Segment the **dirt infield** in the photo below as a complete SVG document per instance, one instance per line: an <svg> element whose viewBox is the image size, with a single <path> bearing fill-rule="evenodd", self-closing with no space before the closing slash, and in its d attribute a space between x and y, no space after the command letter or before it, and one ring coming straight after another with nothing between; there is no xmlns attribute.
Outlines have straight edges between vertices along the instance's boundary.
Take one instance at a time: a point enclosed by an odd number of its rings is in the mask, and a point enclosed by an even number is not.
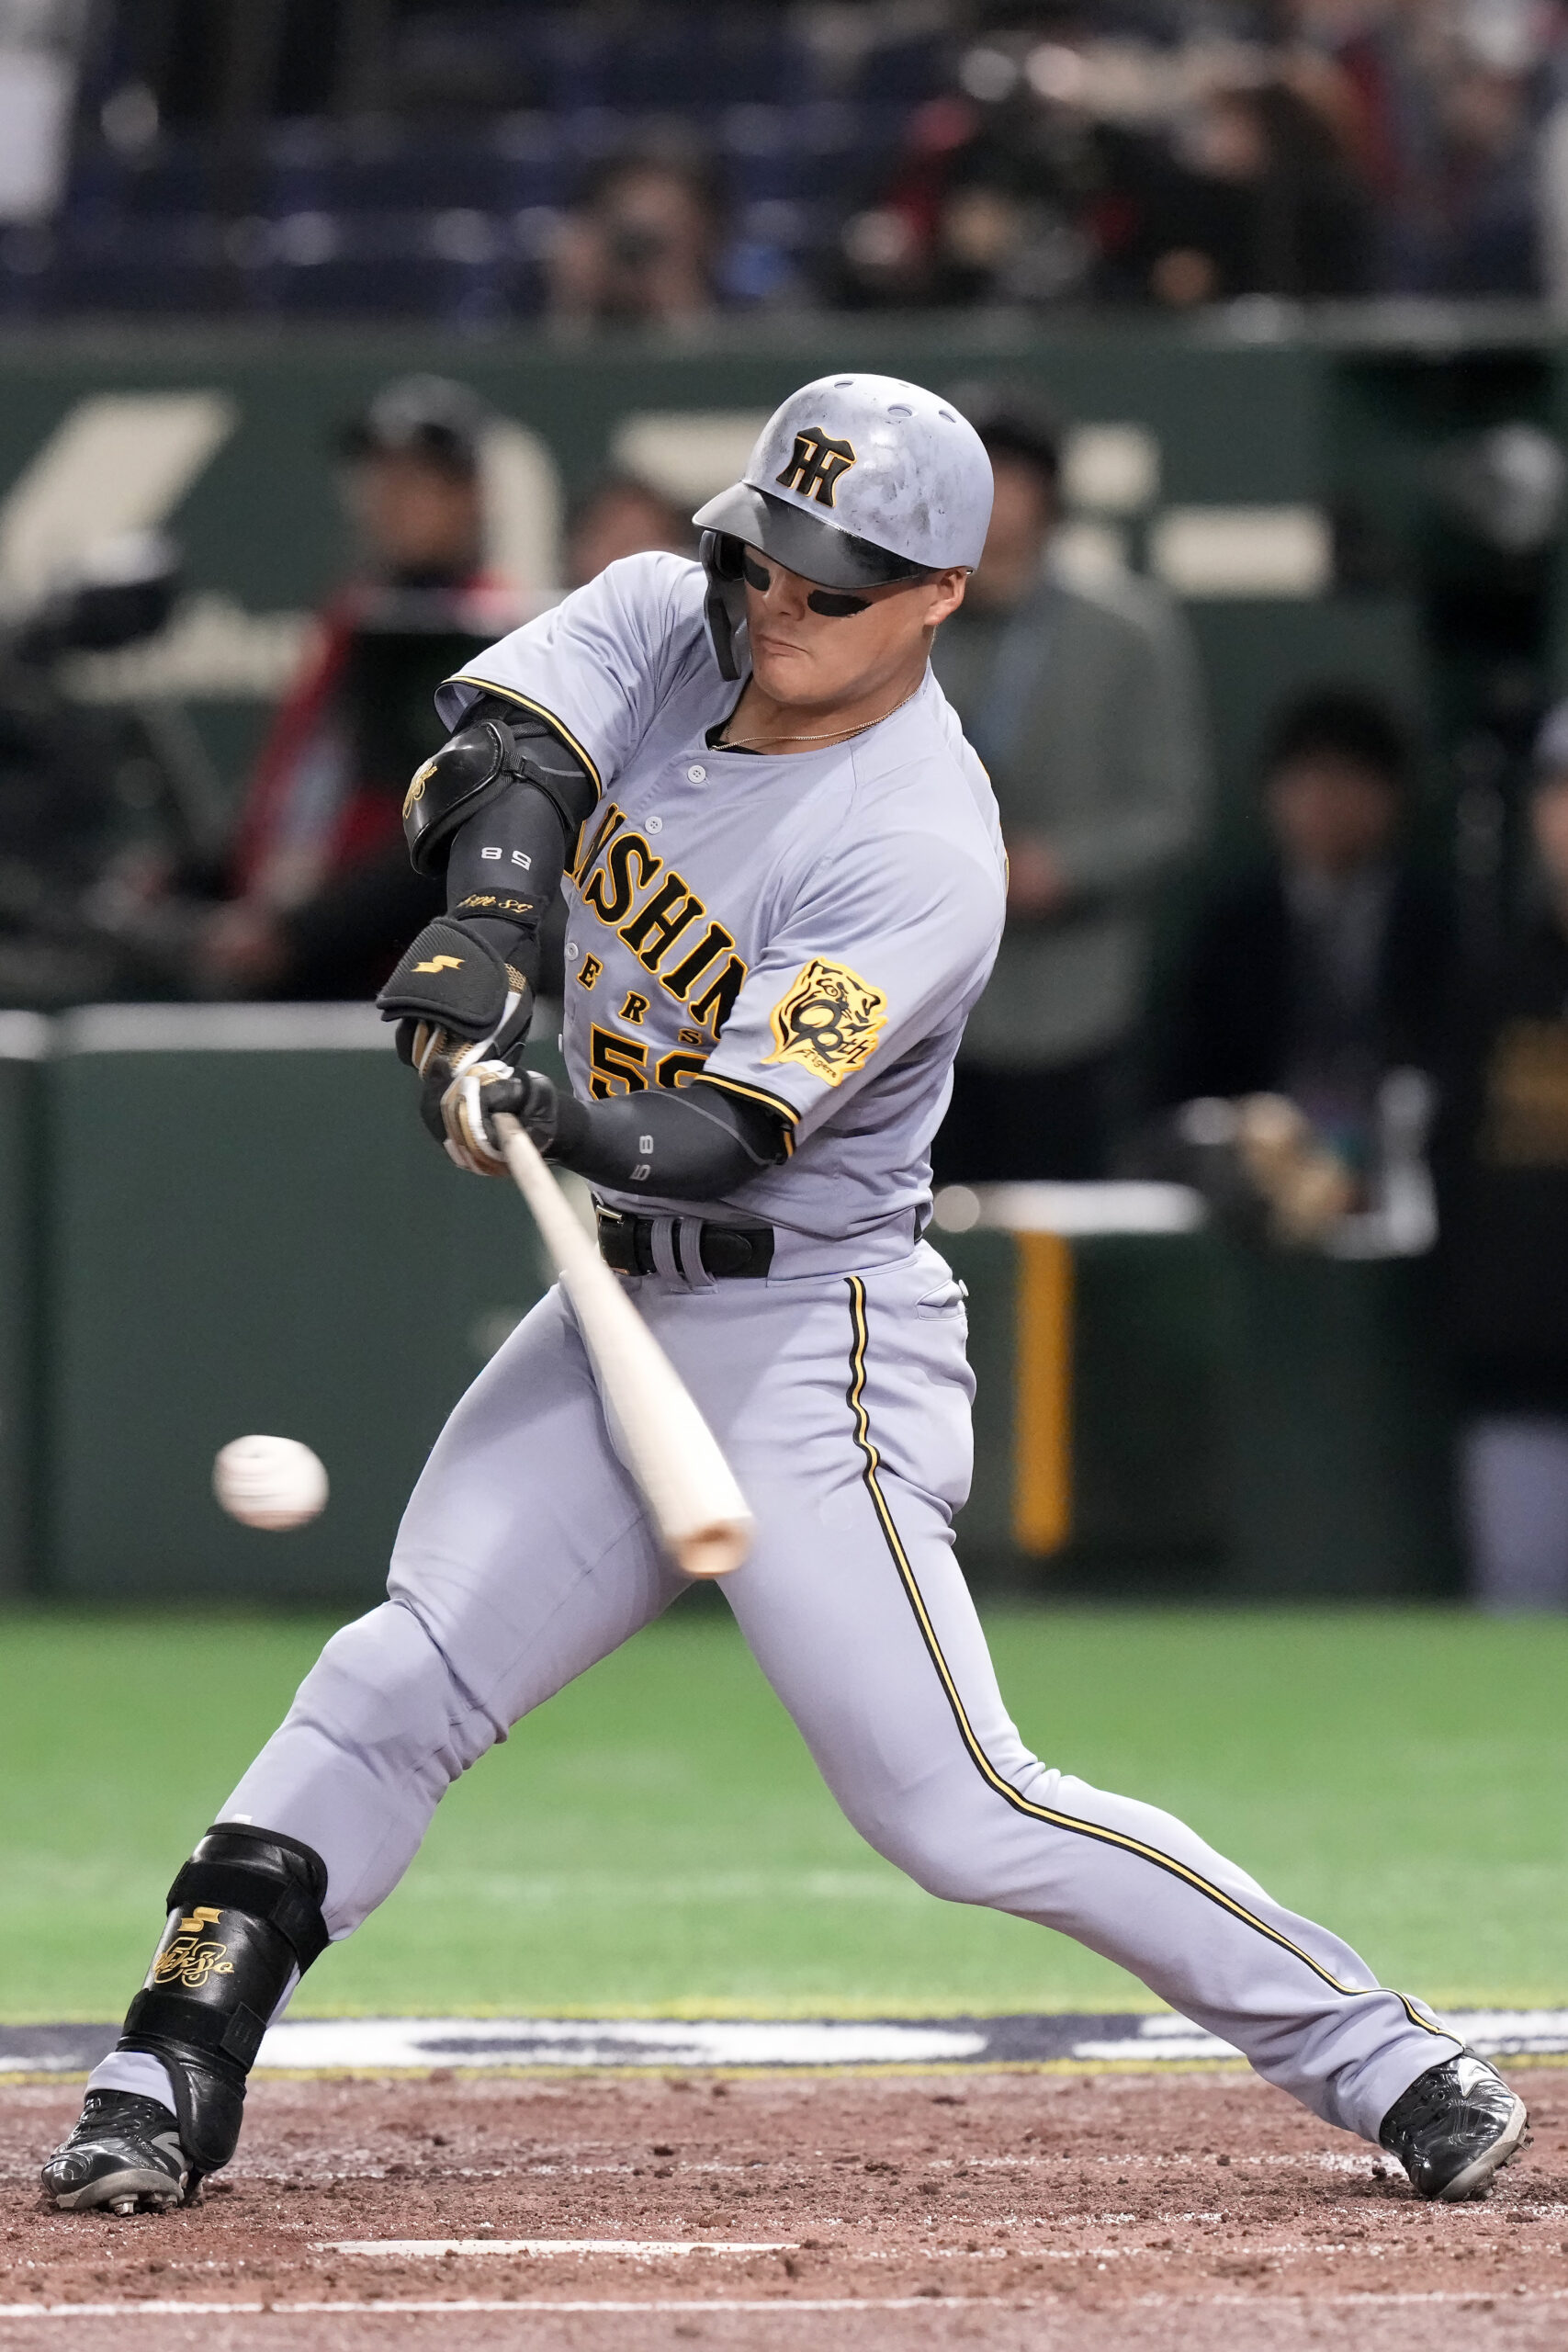
<svg viewBox="0 0 1568 2352"><path fill-rule="evenodd" d="M1484 2205L1421 2206L1376 2154L1236 2072L1191 2075L484 2078L256 2083L240 2158L197 2210L125 2222L45 2212L33 2168L74 2116L78 2093L62 2086L0 2088L0 2154L6 2187L0 2238L0 2347L51 2346L62 2351L371 2352L371 2347L569 2347L577 2352L674 2352L694 2341L729 2352L852 2352L951 2345L1063 2352L1293 2352L1296 2346L1544 2352L1568 2342L1568 2074L1516 2076L1533 2107L1535 2143ZM393 2251L398 2240L457 2242L442 2252Z"/></svg>

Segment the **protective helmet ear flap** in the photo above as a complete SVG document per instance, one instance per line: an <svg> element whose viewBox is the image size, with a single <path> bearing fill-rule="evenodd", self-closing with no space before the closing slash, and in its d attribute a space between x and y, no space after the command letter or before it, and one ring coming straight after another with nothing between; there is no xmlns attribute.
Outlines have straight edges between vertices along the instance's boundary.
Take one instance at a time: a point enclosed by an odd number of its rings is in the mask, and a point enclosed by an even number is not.
<svg viewBox="0 0 1568 2352"><path fill-rule="evenodd" d="M721 675L728 681L738 681L740 673L735 640L745 621L744 590L740 581L744 544L732 534L705 529L701 536L699 554L709 582L704 611Z"/></svg>
<svg viewBox="0 0 1568 2352"><path fill-rule="evenodd" d="M742 541L732 533L705 532L702 537L703 559L709 566L711 575L727 582L739 581L742 576L744 548ZM712 558L709 561L710 542L712 547Z"/></svg>

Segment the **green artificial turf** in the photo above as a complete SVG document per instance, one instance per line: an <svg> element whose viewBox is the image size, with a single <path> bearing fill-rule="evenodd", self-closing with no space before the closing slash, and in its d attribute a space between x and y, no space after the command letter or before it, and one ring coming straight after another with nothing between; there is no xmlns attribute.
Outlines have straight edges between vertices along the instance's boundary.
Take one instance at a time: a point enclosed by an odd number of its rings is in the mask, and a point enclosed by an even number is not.
<svg viewBox="0 0 1568 2352"><path fill-rule="evenodd" d="M402 1888L349 1945L326 1956L303 1988L298 2013L651 2012L786 2014L1119 2007L1148 2005L1139 1985L1069 1941L1021 1922L934 1902L868 1850L844 1825L721 1609L686 1609L639 1638L530 1720L451 1793ZM1559 2004L1568 1993L1568 1621L1484 1622L1458 1613L1006 1611L988 1617L1004 1690L1021 1729L1050 1762L1175 1810L1294 1907L1337 1927L1385 1978L1445 2003ZM321 1619L24 1613L0 1616L0 2014L9 2020L117 2017L146 1962L168 1880L279 1714L329 1627Z"/></svg>

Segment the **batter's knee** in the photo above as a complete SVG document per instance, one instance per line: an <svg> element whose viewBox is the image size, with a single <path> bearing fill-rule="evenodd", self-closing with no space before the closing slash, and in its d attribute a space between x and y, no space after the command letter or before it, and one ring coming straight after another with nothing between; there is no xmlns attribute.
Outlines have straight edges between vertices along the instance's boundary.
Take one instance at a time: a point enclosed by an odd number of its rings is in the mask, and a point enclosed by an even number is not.
<svg viewBox="0 0 1568 2352"><path fill-rule="evenodd" d="M898 1864L925 1892L943 1901L983 1905L995 1900L984 1884L976 1857L950 1849L929 1845L920 1847Z"/></svg>
<svg viewBox="0 0 1568 2352"><path fill-rule="evenodd" d="M948 1822L934 1816L916 1803L907 1811L901 1808L866 1817L849 1815L858 1831L874 1849L931 1895L945 1901L984 1905L998 1900L992 1883L994 1873L987 1868L988 1844L982 1824L976 1821Z"/></svg>
<svg viewBox="0 0 1568 2352"><path fill-rule="evenodd" d="M386 1603L333 1634L299 1692L293 1712L335 1743L352 1750L381 1772L455 1780L503 1733L459 1682L414 1609L400 1601Z"/></svg>

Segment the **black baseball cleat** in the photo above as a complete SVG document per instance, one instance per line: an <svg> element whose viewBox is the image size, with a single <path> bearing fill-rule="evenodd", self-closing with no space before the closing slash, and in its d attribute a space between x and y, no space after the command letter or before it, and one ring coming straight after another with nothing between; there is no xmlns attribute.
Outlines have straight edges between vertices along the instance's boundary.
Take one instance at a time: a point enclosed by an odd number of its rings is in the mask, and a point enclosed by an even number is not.
<svg viewBox="0 0 1568 2352"><path fill-rule="evenodd" d="M141 2209L163 2211L183 2201L192 2168L179 2140L175 2118L168 2108L152 2098L110 2090L87 2093L80 2119L65 2143L46 2161L40 2176L45 2193L58 2209L78 2211L106 2208L122 2217Z"/></svg>
<svg viewBox="0 0 1568 2352"><path fill-rule="evenodd" d="M1461 2201L1487 2195L1495 2174L1513 2159L1526 2143L1527 2109L1490 2064L1467 2051L1421 2075L1385 2116L1379 2135L1381 2145L1399 2158L1418 2195L1432 2199Z"/></svg>

